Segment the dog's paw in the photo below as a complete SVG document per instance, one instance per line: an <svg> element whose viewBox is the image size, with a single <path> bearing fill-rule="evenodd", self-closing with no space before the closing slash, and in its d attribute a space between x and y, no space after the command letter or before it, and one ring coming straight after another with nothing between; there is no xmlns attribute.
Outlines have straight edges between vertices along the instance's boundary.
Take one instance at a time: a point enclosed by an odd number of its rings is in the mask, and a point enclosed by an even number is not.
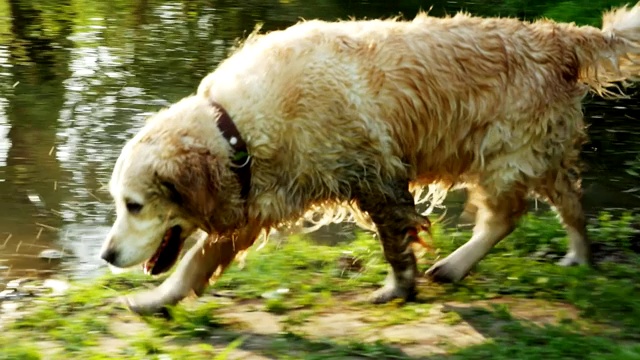
<svg viewBox="0 0 640 360"><path fill-rule="evenodd" d="M593 263L587 258L582 258L578 257L575 253L568 252L562 259L557 262L557 265L565 267L575 266L586 265L590 265Z"/></svg>
<svg viewBox="0 0 640 360"><path fill-rule="evenodd" d="M120 297L119 302L121 303L133 312L139 315L157 315L168 316L168 312L167 305L171 305L161 300L158 296L153 296L151 292L140 292L142 293L137 293Z"/></svg>
<svg viewBox="0 0 640 360"><path fill-rule="evenodd" d="M415 287L405 288L393 285L388 284L370 294L368 299L370 303L377 304L381 304L389 302L396 299L399 299L407 301L412 301L416 299L417 293Z"/></svg>
<svg viewBox="0 0 640 360"><path fill-rule="evenodd" d="M466 272L462 271L451 263L445 259L440 261L439 261L426 271L425 274L428 277L433 281L437 283L453 283L462 280L467 274Z"/></svg>

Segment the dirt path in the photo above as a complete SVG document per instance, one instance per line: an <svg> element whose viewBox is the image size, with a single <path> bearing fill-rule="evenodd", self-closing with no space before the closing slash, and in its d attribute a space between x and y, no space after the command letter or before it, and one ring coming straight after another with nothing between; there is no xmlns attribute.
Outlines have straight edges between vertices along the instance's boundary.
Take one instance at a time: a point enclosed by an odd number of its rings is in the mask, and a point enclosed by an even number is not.
<svg viewBox="0 0 640 360"><path fill-rule="evenodd" d="M513 322L524 322L534 325L556 325L562 321L579 319L577 313L571 306L535 300L506 298L468 303L451 302L430 304L424 303L370 307L356 301L347 295L341 295L320 308L306 308L278 311L264 301L237 301L208 295L200 299L190 300L183 304L182 313L193 317L189 319L180 318L171 321L182 324L178 330L166 328L166 334L158 330L158 324L121 309L109 316L108 329L99 335L95 343L82 351L86 353L125 356L132 347L140 347L141 341L150 353L180 351L197 354L207 347L219 354L235 340L241 339L239 346L228 353L226 359L269 359L286 357L303 358L313 354L322 358L364 359L369 358L421 358L443 356L453 351L487 343L507 334L506 328ZM37 342L37 350L46 358L65 357L70 345L62 341L44 339ZM215 304L211 311L197 310ZM166 354L160 358L164 360L176 358ZM508 314L500 320L500 310ZM5 324L11 319L5 315Z"/></svg>

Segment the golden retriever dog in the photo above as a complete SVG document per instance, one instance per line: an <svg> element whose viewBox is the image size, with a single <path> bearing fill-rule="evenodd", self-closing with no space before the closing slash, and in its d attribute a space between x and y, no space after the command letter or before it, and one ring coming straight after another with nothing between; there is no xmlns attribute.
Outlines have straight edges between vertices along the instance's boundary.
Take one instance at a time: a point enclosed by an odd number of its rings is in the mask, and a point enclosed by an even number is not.
<svg viewBox="0 0 640 360"><path fill-rule="evenodd" d="M372 302L381 303L397 298L410 299L416 296L417 261L411 246L429 226L426 213L417 211L417 202L439 203L452 188L467 188L467 210L474 214L475 226L470 240L426 272L435 281L459 281L502 239L513 231L530 195L543 199L556 209L569 237L569 250L561 265L590 264L591 254L586 234L579 181L579 152L587 137L580 102L590 90L602 95L624 96L620 87L640 74L640 3L604 13L602 29L543 20L527 23L513 18L481 18L462 13L441 19L422 13L411 21L397 20L303 21L282 31L255 32L199 84L197 92L156 113L124 147L114 167L109 186L118 214L101 250L101 257L117 268L141 264L153 276L169 270L177 260L186 238L197 231L204 233L185 254L172 274L157 288L125 297L129 307L140 313L153 312L193 294L200 296L210 281L218 277L236 257L269 231L300 223L320 225L333 221L353 221L377 232L390 269L386 284L371 295Z"/></svg>

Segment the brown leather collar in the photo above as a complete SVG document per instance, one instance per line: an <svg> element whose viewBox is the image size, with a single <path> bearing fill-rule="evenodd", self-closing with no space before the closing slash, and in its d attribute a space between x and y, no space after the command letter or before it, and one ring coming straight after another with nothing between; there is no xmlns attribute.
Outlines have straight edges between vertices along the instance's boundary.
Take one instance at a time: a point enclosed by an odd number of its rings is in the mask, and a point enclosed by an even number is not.
<svg viewBox="0 0 640 360"><path fill-rule="evenodd" d="M216 108L220 115L217 121L217 125L225 138L234 151L231 159L232 163L231 169L237 174L241 187L241 195L243 199L247 198L250 190L251 180L251 157L249 153L245 142L241 136L237 128L227 112L221 105L213 101L211 101L212 106Z"/></svg>

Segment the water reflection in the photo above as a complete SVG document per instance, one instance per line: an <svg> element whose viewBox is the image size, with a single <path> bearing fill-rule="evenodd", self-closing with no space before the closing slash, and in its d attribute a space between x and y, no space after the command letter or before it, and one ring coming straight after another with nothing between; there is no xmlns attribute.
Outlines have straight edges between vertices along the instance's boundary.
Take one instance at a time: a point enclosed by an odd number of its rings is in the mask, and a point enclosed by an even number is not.
<svg viewBox="0 0 640 360"><path fill-rule="evenodd" d="M194 91L199 81L221 61L237 40L263 21L265 30L283 28L302 18L307 18L386 17L402 13L411 18L421 6L437 15L463 7L476 13L491 14L494 10L478 2L422 1L316 1L313 5L300 1L211 1L114 0L107 2L27 0L13 0L0 4L0 203L0 281L10 276L21 276L30 269L64 269L74 276L91 276L104 269L95 256L113 218L110 199L103 189L123 143L135 133L149 114ZM585 182L587 207L596 210L606 207L640 207L640 200L635 193L621 194L637 181L624 172L624 163L640 153L638 124L626 117L639 107L636 100L616 103L592 101L585 110L593 124L590 130L594 140L584 153L591 166ZM63 249L72 256L60 262L50 263L36 257L45 248ZM350 235L335 227L316 235L327 240ZM455 210L462 197L458 193L450 198L451 208Z"/></svg>
<svg viewBox="0 0 640 360"><path fill-rule="evenodd" d="M8 105L8 100L4 97L0 97L0 169L3 169L7 164L8 151L11 146L10 138L8 138L9 124L6 112L6 108ZM0 46L0 84L5 84L0 86L7 87L9 81L7 81L11 74L5 70L10 67L9 60L9 54L8 47L4 46ZM0 173L0 181L4 181L4 177L3 173ZM2 91L3 95L6 91Z"/></svg>
<svg viewBox="0 0 640 360"><path fill-rule="evenodd" d="M0 98L0 168L6 167L7 163L8 151L11 146L11 142L8 137L9 127L8 121L5 110L8 102L6 98ZM4 176L0 173L0 181L5 181Z"/></svg>

